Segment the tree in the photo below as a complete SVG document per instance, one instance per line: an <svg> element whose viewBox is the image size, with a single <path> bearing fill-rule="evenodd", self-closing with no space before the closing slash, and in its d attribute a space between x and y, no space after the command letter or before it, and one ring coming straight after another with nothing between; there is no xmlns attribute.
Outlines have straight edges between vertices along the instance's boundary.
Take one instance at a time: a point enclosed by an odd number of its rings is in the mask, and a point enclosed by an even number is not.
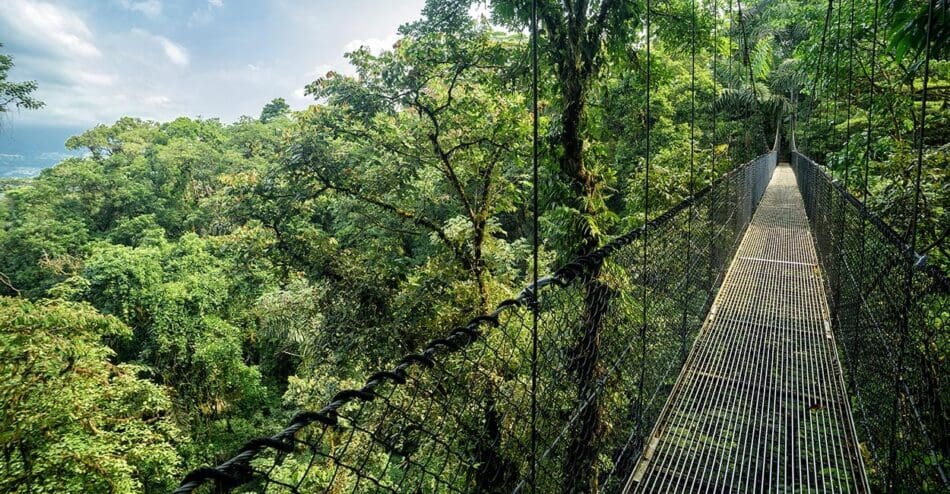
<svg viewBox="0 0 950 494"><path fill-rule="evenodd" d="M150 369L144 366L111 363L115 353L102 343L103 339L124 339L131 336L130 329L114 317L102 315L89 305L55 300L28 301L20 298L0 297L0 398L4 404L0 409L0 444L4 456L0 461L0 490L7 492L71 493L90 492L134 493L141 492L167 492L174 486L181 460L175 449L180 433L168 415L172 406L166 389L147 380Z"/></svg>
<svg viewBox="0 0 950 494"><path fill-rule="evenodd" d="M14 65L12 57L8 55L0 54L0 114L8 112L12 106L18 109L39 109L45 104L30 95L39 87L36 81L12 82L7 80L9 70L13 68Z"/></svg>
<svg viewBox="0 0 950 494"><path fill-rule="evenodd" d="M363 49L347 54L355 74L328 74L306 87L318 102L293 115L281 97L234 124L187 118L158 123L129 117L75 135L66 146L84 151L28 181L0 184L0 294L23 298L0 300L0 398L11 409L0 411L0 490L167 490L176 465L214 464L252 437L275 430L297 409L320 410L341 389L360 387L368 376L523 288L531 268L530 85L527 0L491 0L493 21L512 28L505 33L469 16L473 0L428 0L421 19L400 28L401 40L382 54ZM886 28L874 39L872 5L857 5L853 44L848 27L851 6L842 1L826 34L822 32L827 0L743 4L681 1L651 1L650 64L645 61L645 1L540 0L541 267L593 251L610 235L633 230L761 149L776 117L800 99L814 110L807 125L808 150L854 182L864 151L869 155L869 206L897 226L910 220L916 155L913 142L922 100L922 4L898 0L882 6ZM643 393L613 392L640 377L628 372L619 386L604 371L618 330L650 342L680 316L642 316L640 296L617 296L620 291L636 292L644 276L616 276L618 263L637 262L639 248L591 269L567 291L550 292L583 300L546 313L544 362L541 435L557 434L557 450L543 460L548 490L575 493L612 489L597 479L625 476L645 437L631 436L627 421L650 415ZM528 367L473 357L479 378L463 372L469 365L446 360L445 411L465 420L443 424L444 434L475 457L469 479L479 492L511 492L529 432L504 403L506 397L527 398ZM931 61L918 236L928 263L948 265L948 69L946 60ZM291 453L277 470L309 473L299 491L333 473ZM488 354L508 348L509 331L488 331L477 345ZM679 315L680 295L651 300L650 313ZM945 17L937 17L932 51L945 59ZM21 82L8 108L27 108L32 89ZM615 440L631 441L621 456L605 451ZM822 38L826 38L818 84L812 85ZM424 421L430 412L418 404L407 413ZM346 447L361 456L373 446L356 442ZM650 158L649 195L642 185ZM416 474L392 462L392 472Z"/></svg>
<svg viewBox="0 0 950 494"><path fill-rule="evenodd" d="M553 134L554 143L558 146L557 157L557 173L561 182L567 185L568 190L556 197L555 204L560 203L575 214L569 241L575 246L569 249L568 256L587 254L597 247L605 232L605 215L608 211L604 202L601 169L594 163L585 160L586 114L590 88L613 53L626 55L627 44L638 36L642 8L639 2L613 0L583 1L539 0L537 4L539 20L545 42L542 46L556 76L555 92L559 109ZM522 29L530 17L531 2L523 0L496 0L491 2L496 17L517 29Z"/></svg>
<svg viewBox="0 0 950 494"><path fill-rule="evenodd" d="M267 123L271 121L288 115L290 111L289 105L285 102L284 98L275 98L264 106L261 113L260 120L263 123Z"/></svg>
<svg viewBox="0 0 950 494"><path fill-rule="evenodd" d="M231 281L235 278L225 275L229 260L213 256L209 251L213 242L188 233L172 244L159 237L135 247L102 243L95 245L86 261L82 276L86 287L83 296L106 313L117 316L135 330L133 339L113 344L122 360L147 363L153 370L155 379L175 389L174 402L180 423L189 423L189 430L200 438L188 458L213 454L215 449L236 442L234 434L243 430L249 435L254 428L247 422L258 420L257 414L268 404L258 368L245 362L242 352L247 330L226 320L230 292L241 291Z"/></svg>
<svg viewBox="0 0 950 494"><path fill-rule="evenodd" d="M303 116L314 131L308 132L293 160L294 175L311 183L306 187L319 193L334 191L432 235L476 284L479 310L487 309L490 301L490 255L486 252L495 239L504 235L497 216L514 208L509 184L523 174L523 147L528 140L523 93L510 91L519 51L515 39L492 32L487 26L478 26L470 20L454 25L452 32L435 22L420 22L403 28L405 36L393 51L376 56L362 49L348 55L360 74L356 78L332 73L308 86L307 92L330 103Z"/></svg>

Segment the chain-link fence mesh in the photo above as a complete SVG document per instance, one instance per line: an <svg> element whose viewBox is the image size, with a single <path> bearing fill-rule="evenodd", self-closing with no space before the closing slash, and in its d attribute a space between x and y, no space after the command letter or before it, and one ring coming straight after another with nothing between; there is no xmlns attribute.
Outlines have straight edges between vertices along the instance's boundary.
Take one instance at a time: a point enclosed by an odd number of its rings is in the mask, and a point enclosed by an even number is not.
<svg viewBox="0 0 950 494"><path fill-rule="evenodd" d="M429 343L421 352L404 357L392 370L373 374L362 389L341 391L322 410L298 414L287 428L272 437L251 441L236 456L216 467L197 470L188 475L177 492L209 489L260 492L615 492L621 489L641 453L643 443L665 402L744 231L776 165L776 153L768 153L734 170L646 225L616 239L590 255L575 259L538 283L538 297L530 287L495 310ZM538 310L537 361L533 360L532 309Z"/></svg>
<svg viewBox="0 0 950 494"><path fill-rule="evenodd" d="M950 315L950 284L944 274L926 264L926 259L917 256L900 236L871 213L812 160L793 151L792 161L814 236L820 262L827 277L834 330L839 343L853 410L869 476L874 490L912 492L947 492L950 488L947 475L950 470L950 430L947 425L950 401L950 333L946 330Z"/></svg>

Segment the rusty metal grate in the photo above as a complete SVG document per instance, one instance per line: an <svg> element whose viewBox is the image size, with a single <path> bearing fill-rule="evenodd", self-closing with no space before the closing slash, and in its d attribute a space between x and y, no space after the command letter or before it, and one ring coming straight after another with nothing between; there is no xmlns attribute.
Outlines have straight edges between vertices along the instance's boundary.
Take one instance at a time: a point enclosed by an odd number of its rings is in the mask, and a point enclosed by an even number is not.
<svg viewBox="0 0 950 494"><path fill-rule="evenodd" d="M797 491L824 492L867 492L867 483L831 330L822 278L803 205L792 170L786 165L778 167L755 214L701 331L627 487L632 492L774 492Z"/></svg>

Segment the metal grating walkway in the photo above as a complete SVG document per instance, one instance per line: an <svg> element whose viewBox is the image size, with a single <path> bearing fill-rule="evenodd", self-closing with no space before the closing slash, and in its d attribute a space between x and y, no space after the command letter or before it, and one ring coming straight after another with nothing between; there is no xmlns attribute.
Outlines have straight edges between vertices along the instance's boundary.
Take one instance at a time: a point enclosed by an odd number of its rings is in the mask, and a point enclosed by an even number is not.
<svg viewBox="0 0 950 494"><path fill-rule="evenodd" d="M802 202L792 170L785 164L777 167L680 376L659 419L627 488L632 492L867 492L867 484L831 330L820 270Z"/></svg>

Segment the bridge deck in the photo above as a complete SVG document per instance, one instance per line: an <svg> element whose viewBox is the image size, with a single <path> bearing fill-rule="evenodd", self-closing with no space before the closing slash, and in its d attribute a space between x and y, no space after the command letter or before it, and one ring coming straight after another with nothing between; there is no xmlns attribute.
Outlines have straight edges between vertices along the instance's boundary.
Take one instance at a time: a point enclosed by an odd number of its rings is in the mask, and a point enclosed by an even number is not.
<svg viewBox="0 0 950 494"><path fill-rule="evenodd" d="M725 277L721 289L628 486L631 492L867 492L866 481L831 329L821 274L802 202L792 170L784 163L776 171Z"/></svg>

